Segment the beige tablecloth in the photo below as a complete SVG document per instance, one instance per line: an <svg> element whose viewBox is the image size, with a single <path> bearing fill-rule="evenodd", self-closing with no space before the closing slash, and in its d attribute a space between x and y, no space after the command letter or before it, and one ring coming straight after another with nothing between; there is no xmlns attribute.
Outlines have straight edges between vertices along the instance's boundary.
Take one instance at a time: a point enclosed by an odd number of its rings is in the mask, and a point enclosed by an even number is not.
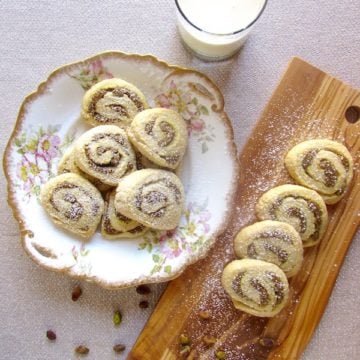
<svg viewBox="0 0 360 360"><path fill-rule="evenodd" d="M25 95L31 91L56 67L105 50L116 50L139 53L150 53L170 63L195 68L209 75L218 85L226 99L226 109L233 123L238 149L242 148L255 122L275 87L289 59L296 54L356 87L360 88L360 0L329 1L325 0L271 0L263 16L239 56L221 63L205 63L196 59L183 49L176 30L174 0L106 0L102 1L80 0L47 1L43 0L1 0L0 5L0 63L1 109L0 146L3 151L14 124L19 106ZM34 264L25 254L20 245L18 227L6 202L6 183L2 175L0 188L1 196L0 220L1 230L0 270L0 360L34 359L39 360L72 359L75 344L85 343L91 349L87 359L116 359L111 346L118 341L131 348L165 285L151 285L150 308L143 310L137 304L141 297L133 288L111 292L90 284L82 284L84 292L78 302L71 301L70 294L75 281L63 275L45 271ZM351 246L322 321L302 358L308 360L354 360L360 358L360 313L359 309L360 237L358 233ZM123 313L123 324L118 328L114 327L112 321L113 310L119 308ZM58 337L56 342L50 343L44 335L48 328L54 329Z"/></svg>

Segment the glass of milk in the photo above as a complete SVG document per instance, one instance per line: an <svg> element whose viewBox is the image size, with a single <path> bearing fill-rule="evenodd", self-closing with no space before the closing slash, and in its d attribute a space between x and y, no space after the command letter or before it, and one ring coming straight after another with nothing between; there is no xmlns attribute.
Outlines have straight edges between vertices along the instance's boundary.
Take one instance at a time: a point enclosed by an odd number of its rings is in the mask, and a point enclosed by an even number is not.
<svg viewBox="0 0 360 360"><path fill-rule="evenodd" d="M241 47L244 43L251 29L259 18L266 6L267 0L175 0L177 10L178 26L179 32L186 47L196 54L195 55L205 60L223 60L235 54Z"/></svg>

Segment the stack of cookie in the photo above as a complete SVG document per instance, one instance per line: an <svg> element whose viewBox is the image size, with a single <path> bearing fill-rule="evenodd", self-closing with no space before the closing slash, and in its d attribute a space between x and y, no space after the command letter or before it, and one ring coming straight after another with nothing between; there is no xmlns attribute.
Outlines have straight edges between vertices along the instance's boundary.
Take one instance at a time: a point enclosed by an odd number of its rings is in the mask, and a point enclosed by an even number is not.
<svg viewBox="0 0 360 360"><path fill-rule="evenodd" d="M295 146L287 154L285 158L285 165L289 173L299 185L287 184L279 186L269 190L261 196L256 206L256 214L260 221L244 228L236 235L234 242L235 255L242 260L234 260L225 267L222 276L222 283L225 290L230 296L236 308L257 316L270 317L280 312L286 304L289 291L289 284L287 279L297 274L301 267L303 259L303 248L318 245L326 229L328 221L328 214L326 204L336 204L344 195L353 175L353 162L350 154L346 147L335 141L325 139L307 140Z"/></svg>
<svg viewBox="0 0 360 360"><path fill-rule="evenodd" d="M145 96L133 85L120 79L113 78L99 82L87 91L83 99L81 118L93 127L78 138L73 145L63 156L58 165L58 175L47 182L41 189L41 201L54 223L75 234L87 238L92 237L101 221L101 233L105 238L115 239L136 237L144 233L150 228L170 231L178 225L184 202L184 191L182 183L174 171L181 162L187 148L187 131L185 122L177 112L163 108L149 109Z"/></svg>

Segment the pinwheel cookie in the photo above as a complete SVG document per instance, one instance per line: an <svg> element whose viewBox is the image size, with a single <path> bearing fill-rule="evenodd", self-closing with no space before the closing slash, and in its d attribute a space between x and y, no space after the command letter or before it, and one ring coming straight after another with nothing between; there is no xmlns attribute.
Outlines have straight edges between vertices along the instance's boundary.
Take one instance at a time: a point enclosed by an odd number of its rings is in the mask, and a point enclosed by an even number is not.
<svg viewBox="0 0 360 360"><path fill-rule="evenodd" d="M114 204L115 190L106 193L105 205L105 209L103 217L102 216L101 232L104 237L110 239L116 239L126 237L133 237L138 236L144 233L148 229L143 225L134 220L128 218L120 213L115 209Z"/></svg>
<svg viewBox="0 0 360 360"><path fill-rule="evenodd" d="M82 135L77 141L75 147L75 163L81 170L104 183L112 186L116 186L122 177L136 170L136 163L135 154L124 130L114 125L103 125L91 129Z"/></svg>
<svg viewBox="0 0 360 360"><path fill-rule="evenodd" d="M253 315L261 317L272 317L281 311L287 303L289 292L289 285L285 274L279 267L273 264L259 260L250 259L234 260L225 266L222 275L222 284L225 290L230 296L233 302L234 306L238 309Z"/></svg>
<svg viewBox="0 0 360 360"><path fill-rule="evenodd" d="M116 191L115 202L115 209L122 214L144 225L155 229L166 230L174 229L178 225L184 202L184 191L180 179L174 174L169 171L152 169L144 169L135 172L127 176L120 181Z"/></svg>
<svg viewBox="0 0 360 360"><path fill-rule="evenodd" d="M344 195L353 175L353 161L351 155L345 146L340 143L326 139L315 139L306 141L299 144L292 148L285 157L285 166L295 181L318 192L327 204L333 204L339 201Z"/></svg>
<svg viewBox="0 0 360 360"><path fill-rule="evenodd" d="M104 80L94 85L85 93L82 104L82 111L81 116L83 120L93 126L102 125L116 125L125 128L130 124L136 114L147 108L148 105L145 97L139 89L133 85L123 80L116 78Z"/></svg>
<svg viewBox="0 0 360 360"><path fill-rule="evenodd" d="M141 224L132 229L131 229L127 231L116 230L116 229L112 227L111 223L107 223L106 220L104 224L104 222L102 223L101 234L102 234L104 238L112 240L123 239L127 239L139 237L146 233L149 229L149 228Z"/></svg>
<svg viewBox="0 0 360 360"><path fill-rule="evenodd" d="M109 190L111 186L103 183L99 180L84 172L76 165L75 160L74 147L67 149L60 160L58 164L58 171L57 169L58 174L69 173L74 173L79 175L91 182L96 188L102 192Z"/></svg>
<svg viewBox="0 0 360 360"><path fill-rule="evenodd" d="M137 150L154 163L163 167L174 169L178 166L184 156L187 144L187 130L185 122L181 116L176 112L172 110L163 108L155 108L146 110L136 115L128 130L129 139Z"/></svg>
<svg viewBox="0 0 360 360"><path fill-rule="evenodd" d="M303 246L307 247L315 245L319 242L326 229L328 221L328 215L326 206L321 196L316 192L310 189L296 185L286 184L274 188L268 191L261 196L256 206L256 211L257 215L260 220L274 220L288 223L293 226L300 235L303 242Z"/></svg>
<svg viewBox="0 0 360 360"><path fill-rule="evenodd" d="M303 259L303 249L301 237L297 231L290 225L283 222L269 220L265 220L260 222L255 223L244 228L235 236L234 245L235 254L240 258L248 258L266 261L274 264L280 267L288 277L295 275L300 269Z"/></svg>
<svg viewBox="0 0 360 360"><path fill-rule="evenodd" d="M54 223L71 232L77 235L88 238L93 235L101 219L104 207L104 202L100 192L88 181L76 174L70 173L66 173L57 176L49 180L41 189L41 202L47 212L50 216Z"/></svg>

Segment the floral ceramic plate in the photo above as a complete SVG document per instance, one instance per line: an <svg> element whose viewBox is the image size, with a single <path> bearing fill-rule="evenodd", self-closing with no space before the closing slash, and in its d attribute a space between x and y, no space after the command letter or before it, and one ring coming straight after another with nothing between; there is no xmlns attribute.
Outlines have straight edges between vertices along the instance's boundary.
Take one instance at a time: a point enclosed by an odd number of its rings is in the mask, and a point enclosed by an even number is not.
<svg viewBox="0 0 360 360"><path fill-rule="evenodd" d="M26 251L36 263L46 268L98 283L106 287L121 287L145 283L166 281L180 274L186 266L203 257L223 230L231 207L231 198L237 175L236 148L234 144L232 127L224 111L223 97L215 85L204 75L198 72L169 65L151 56L134 55L117 52L106 52L76 63L64 66L54 71L36 90L25 99L20 109L16 125L5 152L4 167L8 182L8 200L20 225L22 242ZM89 242L84 242L61 230L50 221L38 201L41 186L56 173L57 164L67 146L87 129L80 119L80 106L85 90L98 81L111 77L119 77L136 85L146 96L150 105L171 108L181 113L188 126L189 146L179 173L186 191L186 205L179 225L174 231L151 231L136 239L105 240L98 231Z"/></svg>

